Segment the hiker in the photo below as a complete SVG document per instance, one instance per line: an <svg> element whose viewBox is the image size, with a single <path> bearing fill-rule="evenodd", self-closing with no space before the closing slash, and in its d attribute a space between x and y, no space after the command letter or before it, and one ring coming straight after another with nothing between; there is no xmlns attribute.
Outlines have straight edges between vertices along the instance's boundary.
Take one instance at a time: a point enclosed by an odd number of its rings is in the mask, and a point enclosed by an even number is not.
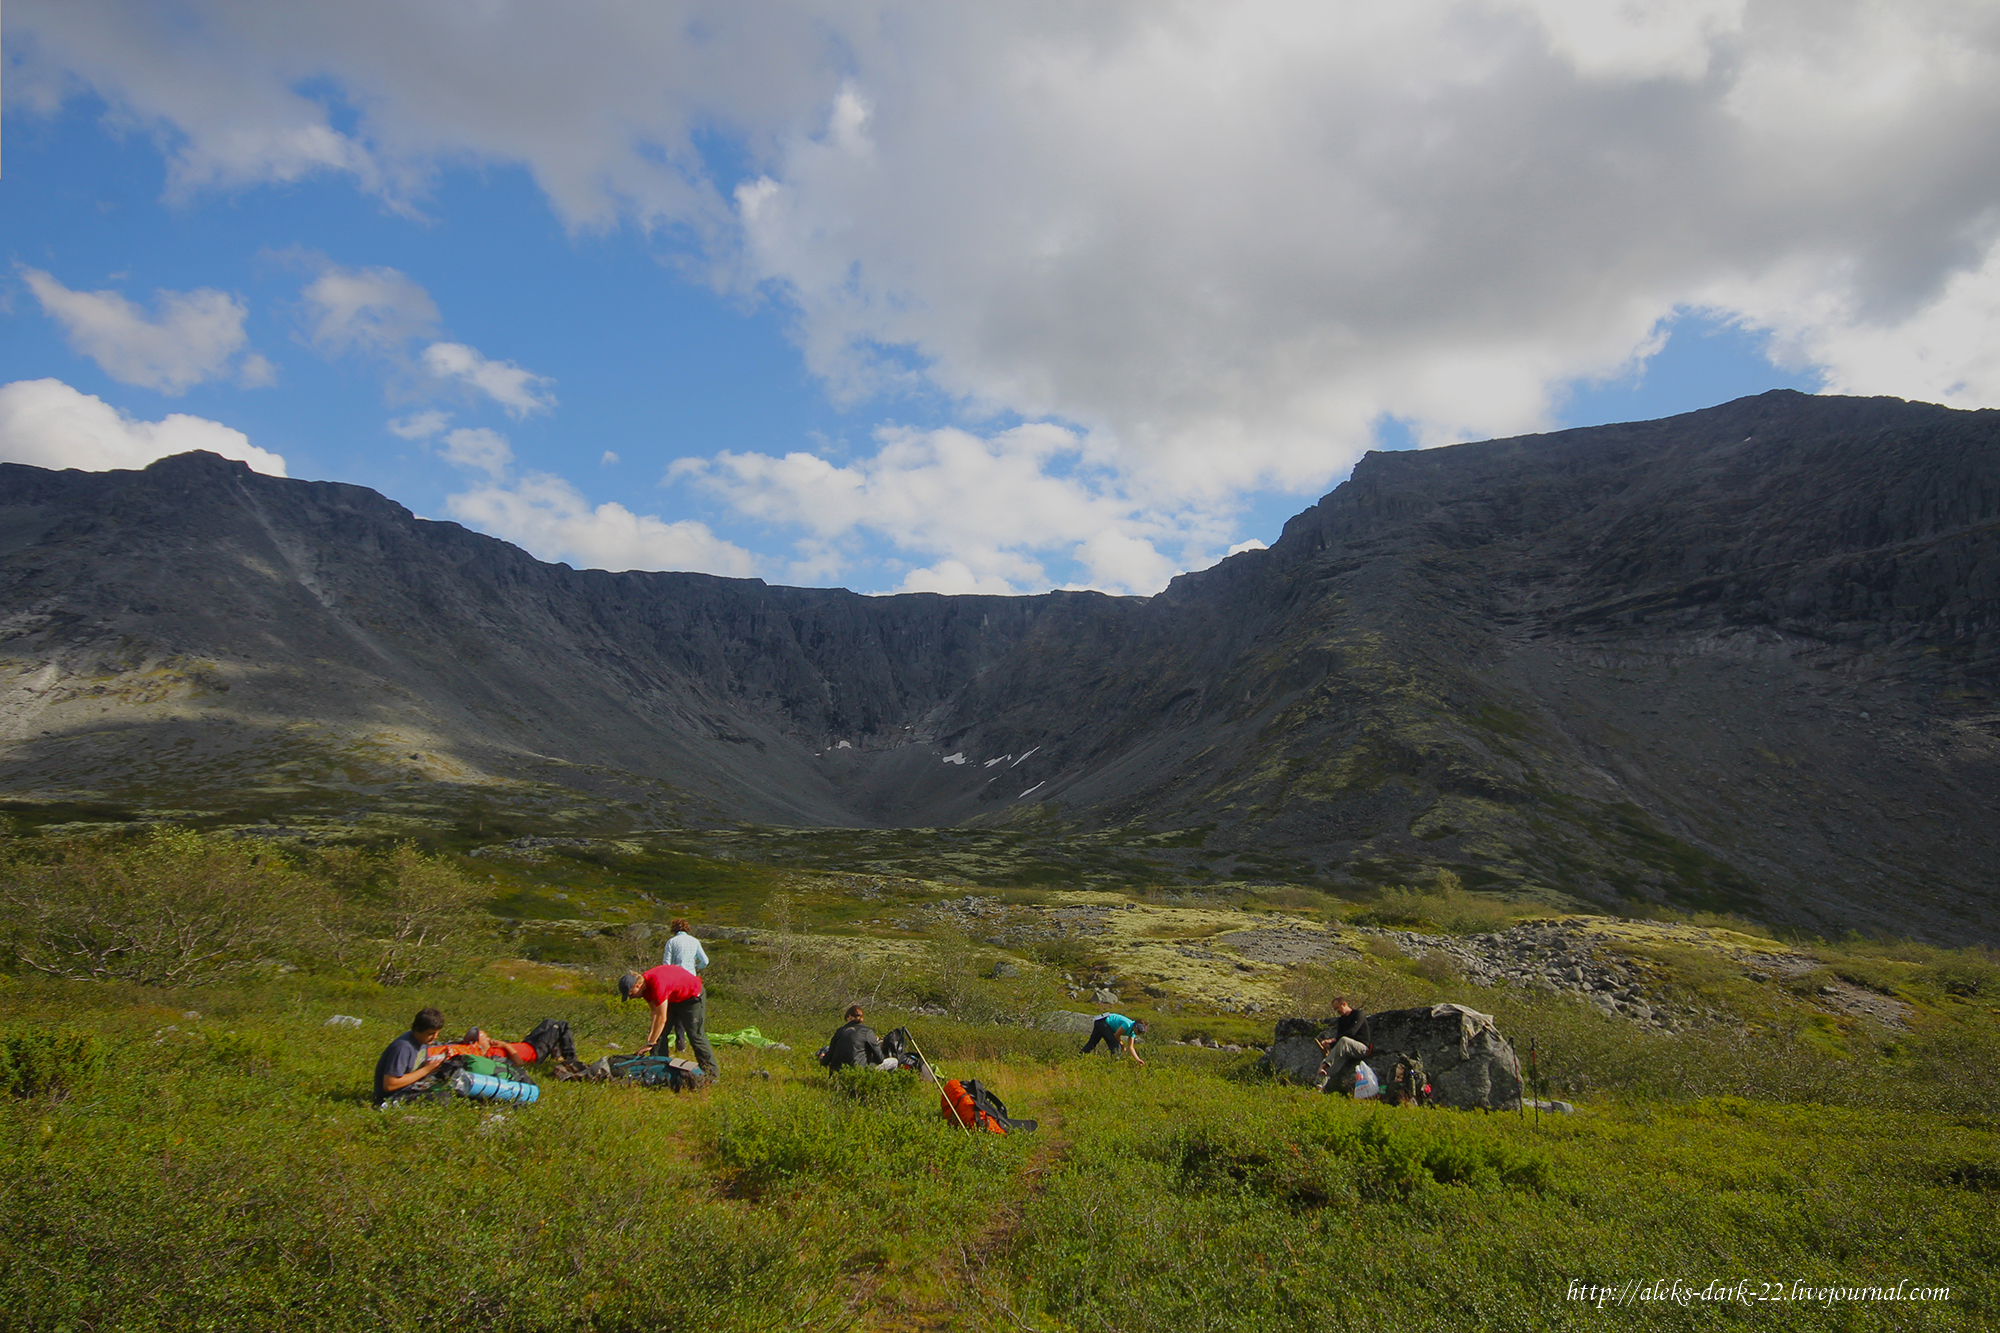
<svg viewBox="0 0 2000 1333"><path fill-rule="evenodd" d="M695 974L679 966L663 964L639 975L626 972L617 983L621 999L644 998L651 1008L651 1023L645 1045L659 1056L670 1055L666 1033L684 1034L702 1071L712 1080L719 1080L719 1070L705 1032L705 1006L702 983Z"/></svg>
<svg viewBox="0 0 2000 1333"><path fill-rule="evenodd" d="M428 1054L448 1058L460 1055L470 1055L498 1061L503 1060L524 1068L536 1062L541 1057L537 1049L531 1042L504 1042L493 1038L483 1028L473 1027L457 1042L442 1044L434 1042L428 1047Z"/></svg>
<svg viewBox="0 0 2000 1333"><path fill-rule="evenodd" d="M671 922L671 934L663 953L663 964L681 967L697 975L709 964L709 959L700 941L691 935L688 920L676 917ZM675 1049L678 1053L686 1049L684 1035L677 1032L675 1036Z"/></svg>
<svg viewBox="0 0 2000 1333"><path fill-rule="evenodd" d="M1344 995L1334 1001L1336 1017L1334 1034L1317 1040L1317 1044L1327 1055L1320 1068L1327 1073L1322 1088L1325 1093L1346 1092L1352 1087L1353 1067L1372 1052L1370 1027L1366 1015L1356 1010Z"/></svg>
<svg viewBox="0 0 2000 1333"><path fill-rule="evenodd" d="M410 1030L392 1041L378 1059L374 1074L374 1101L378 1106L397 1101L411 1100L430 1094L434 1089L423 1084L448 1057L444 1055L427 1056L427 1048L443 1030L443 1016L437 1008L427 1007L416 1013Z"/></svg>
<svg viewBox="0 0 2000 1333"><path fill-rule="evenodd" d="M864 1013L861 1005L853 1004L845 1012L845 1022L830 1038L820 1062L830 1071L852 1067L875 1069L894 1068L897 1062L886 1056L881 1042L876 1033L864 1023Z"/></svg>
<svg viewBox="0 0 2000 1333"><path fill-rule="evenodd" d="M678 966L698 975L710 962L700 941L691 934L689 923L685 918L674 918L671 923L672 934L666 944L662 960L663 964Z"/></svg>
<svg viewBox="0 0 2000 1333"><path fill-rule="evenodd" d="M1148 1031L1146 1023L1115 1013L1106 1013L1096 1018L1088 1041L1083 1048L1083 1054L1089 1054L1101 1042L1105 1042L1109 1054L1116 1056L1128 1047L1134 1063L1141 1065L1147 1063L1137 1053L1137 1037Z"/></svg>

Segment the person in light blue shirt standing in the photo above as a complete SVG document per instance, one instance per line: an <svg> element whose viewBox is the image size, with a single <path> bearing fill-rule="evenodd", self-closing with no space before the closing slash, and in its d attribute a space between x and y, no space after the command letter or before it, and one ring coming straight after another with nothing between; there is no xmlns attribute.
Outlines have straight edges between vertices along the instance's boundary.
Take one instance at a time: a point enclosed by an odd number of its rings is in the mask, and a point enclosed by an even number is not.
<svg viewBox="0 0 2000 1333"><path fill-rule="evenodd" d="M676 917L671 924L672 934L666 944L662 961L664 965L680 966L698 975L710 961L700 941L690 934L688 920Z"/></svg>
<svg viewBox="0 0 2000 1333"><path fill-rule="evenodd" d="M700 941L691 934L686 918L674 918L671 923L672 934L666 944L663 956L663 965L678 966L698 975L710 961ZM675 1036L675 1049L677 1053L685 1051L685 1035L676 1029Z"/></svg>

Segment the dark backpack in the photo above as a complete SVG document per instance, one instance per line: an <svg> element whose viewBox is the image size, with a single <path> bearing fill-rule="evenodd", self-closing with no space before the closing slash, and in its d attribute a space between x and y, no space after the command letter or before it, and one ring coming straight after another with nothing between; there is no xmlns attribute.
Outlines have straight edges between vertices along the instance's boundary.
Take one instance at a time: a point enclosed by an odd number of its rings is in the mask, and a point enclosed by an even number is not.
<svg viewBox="0 0 2000 1333"><path fill-rule="evenodd" d="M1010 1118L1006 1106L998 1096L986 1088L976 1080L968 1080L961 1084L976 1111L996 1122L1007 1132L1033 1132L1039 1126L1037 1121Z"/></svg>
<svg viewBox="0 0 2000 1333"><path fill-rule="evenodd" d="M646 1053L626 1057L613 1057L609 1063L610 1078L635 1081L649 1087L662 1087L677 1092L699 1088L706 1080L706 1076L694 1062Z"/></svg>
<svg viewBox="0 0 2000 1333"><path fill-rule="evenodd" d="M898 1027L881 1038L881 1047L885 1057L896 1059L901 1068L923 1072L925 1067L917 1052L907 1027Z"/></svg>
<svg viewBox="0 0 2000 1333"><path fill-rule="evenodd" d="M534 1048L538 1063L550 1061L553 1056L566 1061L575 1061L576 1052L570 1026L566 1021L545 1018L522 1040Z"/></svg>

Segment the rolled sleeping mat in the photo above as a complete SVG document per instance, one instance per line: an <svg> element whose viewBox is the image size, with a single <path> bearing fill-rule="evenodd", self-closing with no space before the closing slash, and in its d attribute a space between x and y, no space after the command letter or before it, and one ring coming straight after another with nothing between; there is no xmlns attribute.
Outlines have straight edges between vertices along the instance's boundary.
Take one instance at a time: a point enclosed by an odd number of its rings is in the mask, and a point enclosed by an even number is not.
<svg viewBox="0 0 2000 1333"><path fill-rule="evenodd" d="M540 1089L535 1084L504 1079L462 1070L452 1076L452 1086L462 1095L467 1097L532 1104L538 1100Z"/></svg>

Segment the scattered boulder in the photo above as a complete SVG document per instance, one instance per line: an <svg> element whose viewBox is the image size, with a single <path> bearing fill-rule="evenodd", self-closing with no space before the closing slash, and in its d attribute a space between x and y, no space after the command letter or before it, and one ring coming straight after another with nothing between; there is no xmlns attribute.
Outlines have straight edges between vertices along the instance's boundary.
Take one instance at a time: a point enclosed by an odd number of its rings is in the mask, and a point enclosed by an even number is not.
<svg viewBox="0 0 2000 1333"><path fill-rule="evenodd" d="M1037 1025L1044 1030L1070 1033L1087 1034L1093 1029L1097 1015L1058 1010L1045 1013L1039 1017Z"/></svg>
<svg viewBox="0 0 2000 1333"><path fill-rule="evenodd" d="M1323 1030L1330 1033L1332 1029L1332 1019L1324 1023L1315 1020L1293 1017L1279 1020L1276 1026L1274 1042L1266 1053L1265 1062L1278 1077L1300 1084L1313 1087L1318 1081L1318 1070L1325 1056L1316 1043Z"/></svg>
<svg viewBox="0 0 2000 1333"><path fill-rule="evenodd" d="M1093 993L1093 1002L1104 1005L1117 1005L1120 1001L1119 996L1114 992L1106 988L1098 988Z"/></svg>
<svg viewBox="0 0 2000 1333"><path fill-rule="evenodd" d="M1020 970L1018 966L1011 962L1003 960L995 963L988 975L993 979L1002 979L1020 976Z"/></svg>
<svg viewBox="0 0 2000 1333"><path fill-rule="evenodd" d="M1435 1104L1467 1109L1518 1110L1521 1104L1522 1082L1518 1058L1510 1042L1498 1030L1492 1017L1454 1003L1387 1011L1368 1015L1376 1057L1369 1063L1384 1075L1399 1051L1414 1054L1421 1060L1432 1087ZM1324 1057L1316 1039L1333 1034L1333 1022L1289 1017L1276 1024L1275 1041L1264 1059L1276 1075L1312 1087Z"/></svg>

